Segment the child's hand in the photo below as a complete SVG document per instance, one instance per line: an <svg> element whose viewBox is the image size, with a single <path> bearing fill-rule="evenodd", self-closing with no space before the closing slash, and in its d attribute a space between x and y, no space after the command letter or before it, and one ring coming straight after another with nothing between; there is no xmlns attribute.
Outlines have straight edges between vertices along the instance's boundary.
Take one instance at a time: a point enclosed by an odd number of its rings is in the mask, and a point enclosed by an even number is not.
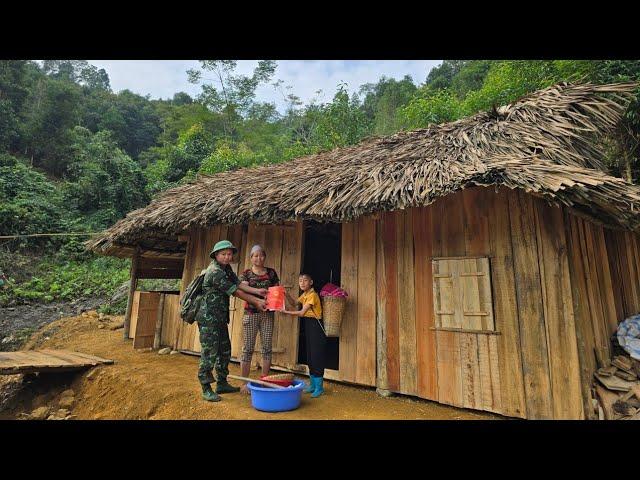
<svg viewBox="0 0 640 480"><path fill-rule="evenodd" d="M257 289L258 296L259 295L263 297L266 297L268 292L268 289L264 288L260 288L262 289Z"/></svg>

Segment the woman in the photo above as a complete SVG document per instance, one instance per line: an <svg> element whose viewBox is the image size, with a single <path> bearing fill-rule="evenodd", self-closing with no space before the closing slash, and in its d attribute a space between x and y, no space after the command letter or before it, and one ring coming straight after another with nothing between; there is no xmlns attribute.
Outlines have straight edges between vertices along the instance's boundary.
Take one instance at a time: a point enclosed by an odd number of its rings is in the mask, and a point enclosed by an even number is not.
<svg viewBox="0 0 640 480"><path fill-rule="evenodd" d="M270 368L272 356L272 338L274 322L274 312L260 311L252 305L245 303L242 325L243 333L243 345L241 361L241 376L249 377L251 361L254 350L257 333L260 332L262 348L262 375L268 375ZM270 287L279 285L279 279L275 270L264 266L266 259L266 250L260 245L254 245L250 252L251 269L244 270L239 277L241 283L257 289L266 289ZM249 393L246 384L242 388L242 393Z"/></svg>

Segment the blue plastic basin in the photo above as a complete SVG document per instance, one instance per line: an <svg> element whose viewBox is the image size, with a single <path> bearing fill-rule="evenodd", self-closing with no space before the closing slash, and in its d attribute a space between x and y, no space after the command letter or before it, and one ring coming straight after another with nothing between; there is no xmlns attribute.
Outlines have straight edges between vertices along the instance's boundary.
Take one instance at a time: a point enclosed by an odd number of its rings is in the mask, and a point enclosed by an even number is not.
<svg viewBox="0 0 640 480"><path fill-rule="evenodd" d="M293 380L291 388L287 387L283 389L275 389L261 386L252 382L248 382L248 387L251 393L251 401L254 408L261 411L272 412L277 412L293 410L299 407L301 400L302 391L306 384L301 380Z"/></svg>

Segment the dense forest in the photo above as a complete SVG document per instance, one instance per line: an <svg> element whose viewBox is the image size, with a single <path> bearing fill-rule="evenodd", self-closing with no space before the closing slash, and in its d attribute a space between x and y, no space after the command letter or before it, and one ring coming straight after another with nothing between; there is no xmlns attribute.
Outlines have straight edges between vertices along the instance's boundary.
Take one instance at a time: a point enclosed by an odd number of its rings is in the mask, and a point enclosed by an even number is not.
<svg viewBox="0 0 640 480"><path fill-rule="evenodd" d="M202 87L196 98L179 91L170 99L153 99L124 90L116 93L111 89L108 73L82 60L0 61L0 235L24 236L0 241L0 268L9 276L9 287L0 292L0 306L35 301L67 300L78 296L107 295L128 279L128 261L99 257L85 252L82 244L89 236L59 236L23 237L32 233L94 233L114 223L128 212L147 204L156 193L195 178L199 174L209 174L254 165L280 162L311 153L357 143L368 136L389 134L455 120L514 100L528 93L562 81L605 83L640 79L640 61L519 61L447 60L426 74L424 82L417 84L408 75L400 80L383 77L348 94L352 86L338 85L331 101L302 103L278 77L276 61L260 61L251 76L237 74L235 61L201 61L199 68L185 72L185 79ZM606 162L611 174L636 182L640 174L640 103L637 99L629 108L614 137L606 144ZM287 109L280 113L274 104L257 101L256 90L260 85L270 85L282 95ZM122 309L122 303L105 306L106 311Z"/></svg>

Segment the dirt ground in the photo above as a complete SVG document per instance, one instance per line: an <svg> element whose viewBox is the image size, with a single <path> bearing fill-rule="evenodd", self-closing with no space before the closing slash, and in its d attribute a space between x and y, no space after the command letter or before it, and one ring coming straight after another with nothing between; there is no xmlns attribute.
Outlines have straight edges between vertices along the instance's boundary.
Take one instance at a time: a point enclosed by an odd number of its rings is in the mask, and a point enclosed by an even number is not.
<svg viewBox="0 0 640 480"><path fill-rule="evenodd" d="M260 412L252 408L250 397L237 393L223 395L222 402L210 403L202 400L196 376L198 357L182 354L160 355L156 352L133 350L131 341L122 341L123 329L110 330L122 322L122 317L106 317L101 320L94 315L63 318L44 327L33 335L23 349L50 348L72 350L115 360L115 364L96 367L87 371L52 374L40 374L36 377L25 377L18 375L0 377L0 419L24 418L39 407L48 407L49 411L58 410L65 394L70 419L213 419L217 420L246 419L276 420L293 419L412 419L501 419L497 415L445 406L432 402L405 396L381 397L373 389L352 386L325 381L325 395L315 400L304 394L300 408L291 412L271 413ZM239 374L239 365L232 363L229 370L233 374ZM250 376L257 377L260 372L252 371Z"/></svg>

